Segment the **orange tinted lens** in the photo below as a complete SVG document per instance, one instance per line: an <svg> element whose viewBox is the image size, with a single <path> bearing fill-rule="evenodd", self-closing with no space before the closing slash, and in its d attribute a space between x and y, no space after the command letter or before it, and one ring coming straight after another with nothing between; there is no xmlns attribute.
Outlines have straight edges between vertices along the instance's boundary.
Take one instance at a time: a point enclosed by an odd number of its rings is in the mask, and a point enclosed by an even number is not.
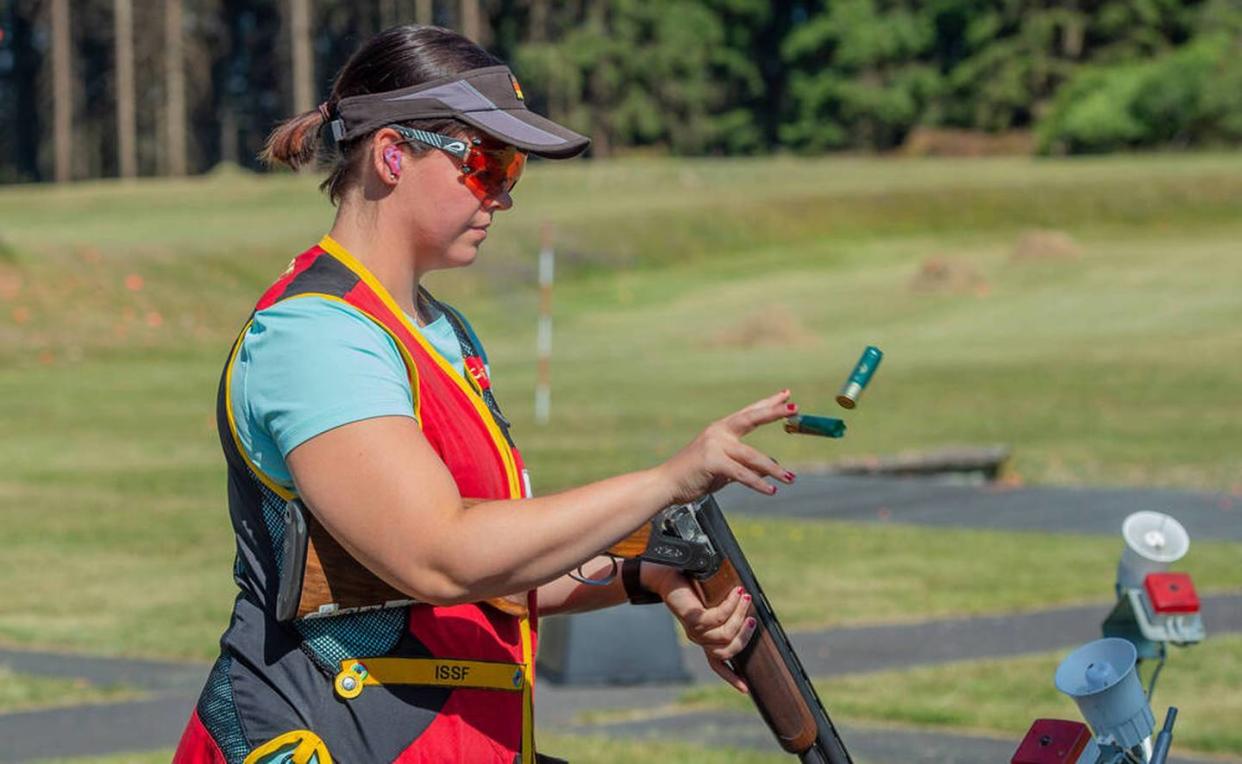
<svg viewBox="0 0 1242 764"><path fill-rule="evenodd" d="M467 157L466 164L471 171L464 175L463 181L471 191L481 199L492 198L512 190L522 174L526 159L526 155L512 147L499 150L483 150L475 147Z"/></svg>

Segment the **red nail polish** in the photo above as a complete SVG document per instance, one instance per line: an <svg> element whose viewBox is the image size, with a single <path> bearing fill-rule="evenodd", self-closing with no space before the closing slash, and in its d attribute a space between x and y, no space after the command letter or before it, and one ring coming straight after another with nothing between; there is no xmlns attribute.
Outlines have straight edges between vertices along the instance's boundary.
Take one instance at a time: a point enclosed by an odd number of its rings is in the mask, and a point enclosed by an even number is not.
<svg viewBox="0 0 1242 764"><path fill-rule="evenodd" d="M778 490L776 486L769 486L769 493L772 495L776 494Z"/></svg>
<svg viewBox="0 0 1242 764"><path fill-rule="evenodd" d="M785 471L785 477L788 481L792 482L792 481L796 480L796 474L790 471Z"/></svg>
<svg viewBox="0 0 1242 764"><path fill-rule="evenodd" d="M738 594L743 595L744 595L745 592L743 587L738 587L736 590Z"/></svg>
<svg viewBox="0 0 1242 764"><path fill-rule="evenodd" d="M753 630L756 626L756 622L754 618L747 618L746 625L747 630Z"/></svg>
<svg viewBox="0 0 1242 764"><path fill-rule="evenodd" d="M797 411L797 405L792 403L788 403L790 404L786 404L786 410L792 413Z"/></svg>
<svg viewBox="0 0 1242 764"><path fill-rule="evenodd" d="M746 594L745 593L742 597L742 601L749 603L752 599L750 595Z"/></svg>

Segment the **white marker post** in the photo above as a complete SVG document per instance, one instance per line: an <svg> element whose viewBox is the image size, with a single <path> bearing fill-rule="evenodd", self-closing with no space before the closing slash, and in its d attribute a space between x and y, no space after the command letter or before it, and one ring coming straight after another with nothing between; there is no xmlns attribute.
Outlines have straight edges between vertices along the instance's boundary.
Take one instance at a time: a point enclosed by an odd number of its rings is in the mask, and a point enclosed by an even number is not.
<svg viewBox="0 0 1242 764"><path fill-rule="evenodd" d="M543 425L548 424L550 413L551 379L550 369L552 348L552 293L554 278L554 251L552 246L553 230L551 224L544 224L543 229L542 242L539 258L539 275L540 299L537 335L537 377L535 391L534 413L536 424Z"/></svg>

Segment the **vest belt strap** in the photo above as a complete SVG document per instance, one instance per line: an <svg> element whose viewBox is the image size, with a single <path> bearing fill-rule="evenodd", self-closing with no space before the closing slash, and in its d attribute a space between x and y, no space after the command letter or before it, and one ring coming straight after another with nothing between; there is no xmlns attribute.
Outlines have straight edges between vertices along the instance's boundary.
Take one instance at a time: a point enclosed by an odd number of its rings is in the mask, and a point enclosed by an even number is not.
<svg viewBox="0 0 1242 764"><path fill-rule="evenodd" d="M526 672L523 664L515 663L429 658L410 658L376 657L364 659L350 659L342 661L334 682L335 693L343 699L351 699L358 696L366 685L400 684L509 691L513 692L522 691L526 684Z"/></svg>

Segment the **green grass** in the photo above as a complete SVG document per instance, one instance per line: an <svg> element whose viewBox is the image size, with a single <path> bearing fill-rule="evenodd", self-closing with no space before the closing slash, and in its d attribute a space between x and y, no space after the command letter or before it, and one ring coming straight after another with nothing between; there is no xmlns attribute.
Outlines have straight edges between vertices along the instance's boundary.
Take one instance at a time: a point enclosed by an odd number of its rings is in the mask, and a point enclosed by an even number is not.
<svg viewBox="0 0 1242 764"><path fill-rule="evenodd" d="M787 385L808 412L829 413L832 395L864 344L876 343L889 354L842 442L788 436L771 427L751 442L799 470L815 469L837 458L959 443L1004 442L1015 447L1014 472L1029 482L1173 485L1224 490L1242 502L1236 381L1242 374L1242 256L1242 154L1052 161L749 160L534 164L519 191L519 209L502 217L475 268L431 277L431 286L466 309L488 344L499 393L541 493L654 463L672 453L708 421ZM309 177L228 175L183 180L0 189L0 232L10 253L0 260L0 461L0 513L8 543L0 564L0 641L139 654L208 657L227 618L233 590L223 467L213 423L215 383L229 343L262 288L329 225L331 212ZM739 533L790 626L1002 611L1106 596L1117 541L901 528L739 523ZM543 220L557 224L559 247L552 427L532 422L535 241ZM1081 258L1017 263L1009 257L1019 234L1030 227L1058 227L1078 239ZM1188 564L1204 588L1237 589L1242 576L1229 577L1242 547L1197 541ZM971 289L922 292L910 288L922 262L941 255L978 275ZM1053 583L1019 579L994 591L980 582L1033 557L1048 561ZM775 539L801 532L807 540L765 547L761 529Z"/></svg>
<svg viewBox="0 0 1242 764"><path fill-rule="evenodd" d="M17 672L6 666L0 665L0 714L76 705L132 699L139 697L140 693L133 689L120 686L98 686L82 680L41 677Z"/></svg>
<svg viewBox="0 0 1242 764"><path fill-rule="evenodd" d="M628 764L641 761L658 761L673 764L778 764L789 760L789 756L780 752L772 753L724 748L708 748L681 742L618 739L614 738L540 733L537 739L539 751L571 762L585 764Z"/></svg>
<svg viewBox="0 0 1242 764"><path fill-rule="evenodd" d="M989 659L830 679L816 682L817 692L834 717L867 723L884 723L995 734L1013 738L1015 748L1033 720L1043 717L1082 720L1073 702L1054 688L1053 673L1069 650L1007 659ZM1174 649L1158 683L1152 708L1159 726L1169 705L1179 707L1174 739L1174 752L1190 751L1242 755L1242 732L1237 723L1242 713L1242 635L1214 636L1210 635L1204 643L1188 649ZM752 710L749 700L725 687L709 687L688 692L683 698L685 705Z"/></svg>
<svg viewBox="0 0 1242 764"><path fill-rule="evenodd" d="M787 628L919 620L927 618L1011 612L1110 599L1120 541L1108 537L887 525L877 526L838 522L784 521L733 519L730 524L782 621ZM1241 590L1242 544L1197 540L1191 552L1180 564L1204 591Z"/></svg>

